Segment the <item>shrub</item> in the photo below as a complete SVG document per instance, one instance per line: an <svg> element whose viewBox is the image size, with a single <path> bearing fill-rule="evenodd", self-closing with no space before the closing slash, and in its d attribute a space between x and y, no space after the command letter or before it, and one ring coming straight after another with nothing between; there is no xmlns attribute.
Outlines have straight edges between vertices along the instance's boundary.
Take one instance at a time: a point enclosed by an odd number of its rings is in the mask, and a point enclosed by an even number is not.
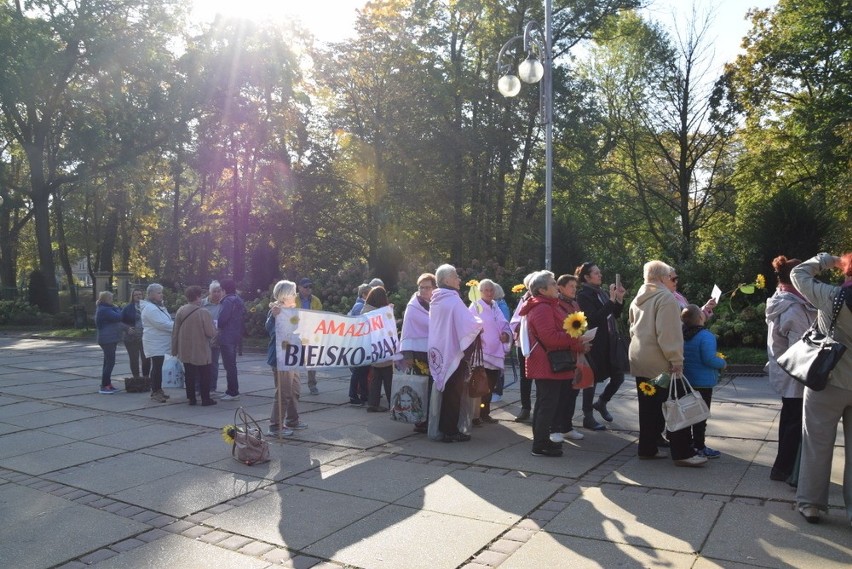
<svg viewBox="0 0 852 569"><path fill-rule="evenodd" d="M20 299L14 300L6 300L0 301L0 325L32 325L41 324L48 316L40 314L37 307L26 302Z"/></svg>

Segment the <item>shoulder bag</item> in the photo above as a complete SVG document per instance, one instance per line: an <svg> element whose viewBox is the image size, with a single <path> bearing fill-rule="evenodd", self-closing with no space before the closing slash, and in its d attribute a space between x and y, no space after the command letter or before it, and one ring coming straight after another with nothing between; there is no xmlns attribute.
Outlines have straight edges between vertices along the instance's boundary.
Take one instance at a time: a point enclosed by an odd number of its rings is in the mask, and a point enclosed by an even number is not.
<svg viewBox="0 0 852 569"><path fill-rule="evenodd" d="M794 379L809 388L818 391L825 389L831 372L846 350L846 346L836 341L832 337L834 333L837 317L845 301L846 289L841 289L834 301L832 318L830 328L827 335L822 334L819 330L817 317L810 328L803 334L802 338L788 348L777 360L780 367Z"/></svg>
<svg viewBox="0 0 852 569"><path fill-rule="evenodd" d="M478 335L474 342L474 347L471 362L471 374L468 386L468 395L472 398L481 398L491 393L486 370L484 366L484 361L481 342L481 337Z"/></svg>
<svg viewBox="0 0 852 569"><path fill-rule="evenodd" d="M700 394L693 389L686 377L681 374L675 375L673 373L669 386L669 398L661 404L666 423L667 431L677 431L706 420L710 417L710 411ZM675 385L681 382L682 388L678 389ZM678 392L684 393L681 397L677 397Z"/></svg>
<svg viewBox="0 0 852 569"><path fill-rule="evenodd" d="M255 464L269 462L270 456L268 442L264 440L262 432L256 421L245 411L243 407L239 407L235 412L234 422L235 428L234 441L232 447L232 455L237 461L250 466Z"/></svg>

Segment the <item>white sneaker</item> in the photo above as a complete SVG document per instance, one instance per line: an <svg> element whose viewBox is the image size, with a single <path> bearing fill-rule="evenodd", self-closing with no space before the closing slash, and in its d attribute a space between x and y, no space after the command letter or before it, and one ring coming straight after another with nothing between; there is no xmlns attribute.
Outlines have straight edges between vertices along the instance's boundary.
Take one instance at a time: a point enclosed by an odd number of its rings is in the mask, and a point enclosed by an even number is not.
<svg viewBox="0 0 852 569"><path fill-rule="evenodd" d="M233 396L226 393L227 394L223 395L220 399L223 401L236 401L240 400L240 395L233 395Z"/></svg>
<svg viewBox="0 0 852 569"><path fill-rule="evenodd" d="M563 433L562 435L564 439L576 440L580 440L584 439L584 435L580 432L572 429L573 430Z"/></svg>
<svg viewBox="0 0 852 569"><path fill-rule="evenodd" d="M702 466L708 462L708 460L706 457L699 455L695 455L689 458L676 460L673 461L676 466L689 467L697 467Z"/></svg>
<svg viewBox="0 0 852 569"><path fill-rule="evenodd" d="M554 443L563 443L564 441L563 435L560 433L551 433L549 437L550 441Z"/></svg>

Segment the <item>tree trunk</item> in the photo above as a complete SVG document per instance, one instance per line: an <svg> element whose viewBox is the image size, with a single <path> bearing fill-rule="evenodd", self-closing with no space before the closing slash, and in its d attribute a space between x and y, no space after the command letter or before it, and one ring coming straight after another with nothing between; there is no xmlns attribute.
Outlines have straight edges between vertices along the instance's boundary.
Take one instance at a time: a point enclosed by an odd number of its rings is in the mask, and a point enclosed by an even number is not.
<svg viewBox="0 0 852 569"><path fill-rule="evenodd" d="M69 258L67 241L64 230L62 199L60 195L56 195L54 202L54 207L57 241L59 258L68 282L71 304L74 305L78 304L78 299L76 283L74 281L73 269Z"/></svg>

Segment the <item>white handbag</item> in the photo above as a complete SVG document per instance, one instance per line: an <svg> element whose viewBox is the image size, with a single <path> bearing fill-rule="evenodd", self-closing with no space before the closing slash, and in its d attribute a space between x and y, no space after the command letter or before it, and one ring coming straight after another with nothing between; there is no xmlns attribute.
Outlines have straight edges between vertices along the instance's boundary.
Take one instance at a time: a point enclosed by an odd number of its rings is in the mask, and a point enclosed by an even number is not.
<svg viewBox="0 0 852 569"><path fill-rule="evenodd" d="M684 375L672 375L669 387L669 399L662 403L662 409L668 431L677 431L706 420L710 417L710 412L700 393L695 391ZM678 398L675 386L676 382L683 382L685 389L684 395Z"/></svg>

